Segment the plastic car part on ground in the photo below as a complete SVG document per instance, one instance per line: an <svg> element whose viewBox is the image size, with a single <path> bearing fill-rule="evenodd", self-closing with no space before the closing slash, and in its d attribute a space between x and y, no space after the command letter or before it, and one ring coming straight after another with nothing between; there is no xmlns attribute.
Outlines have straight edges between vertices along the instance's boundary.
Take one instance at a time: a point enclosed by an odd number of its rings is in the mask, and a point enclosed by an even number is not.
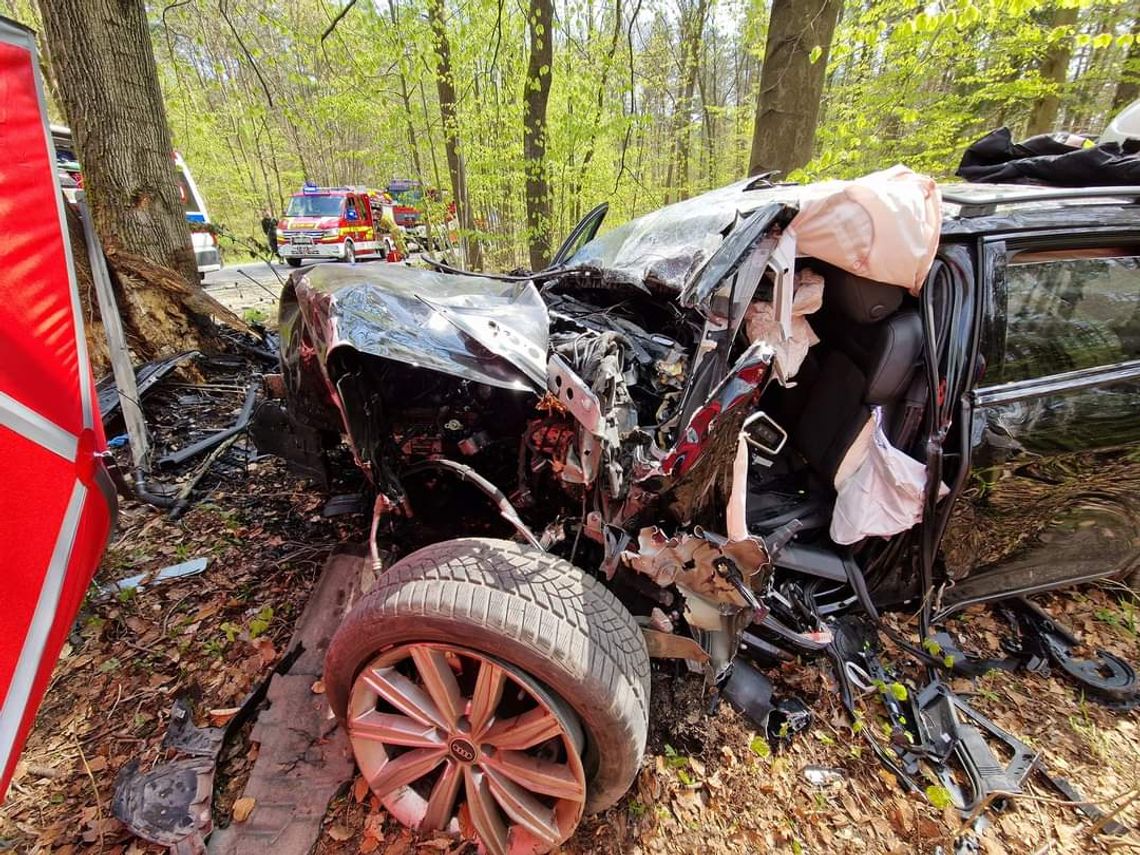
<svg viewBox="0 0 1140 855"><path fill-rule="evenodd" d="M849 616L832 623L836 638L828 648L838 683L840 696L853 722L863 721L854 699L861 693L876 696L886 709L889 733L885 743L867 726L859 729L880 760L908 790L921 791L923 767L934 775L968 823L985 822L984 812L991 807L1001 809L1007 800L1020 794L1027 777L1036 770L1048 783L1075 801L1082 801L1066 780L1053 778L1044 767L1039 753L980 714L935 675L917 689L900 681L895 673L881 664L878 630L869 620ZM1024 618L1025 631L1062 635L1070 646L1076 639L1049 620L1039 608L1025 600L1014 606ZM1126 677L1133 702L1139 697L1134 673L1118 659L1109 664L1125 666L1113 673L1107 699L1123 697ZM942 657L951 657L950 664L903 642L903 649L931 666L951 669L960 651L935 648ZM1100 675L1089 674L1093 663L1065 667L1066 673L1087 687L1100 682L1102 698L1105 686ZM1126 830L1117 823L1109 833L1118 834ZM993 668L1003 664L994 659ZM1064 654L1058 654L1061 665Z"/></svg>
<svg viewBox="0 0 1140 855"><path fill-rule="evenodd" d="M168 846L176 855L196 855L205 851L204 841L209 836L211 853L241 853L272 841L290 851L307 851L315 842L328 801L352 771L343 734L328 738L327 704L323 695L313 694L312 687L320 677L323 656L334 627L369 580L370 571L361 549L340 549L330 556L281 660L250 693L224 727L196 728L190 706L183 700L176 701L164 746L190 758L175 760L141 772L136 760L123 769L116 783L113 805L114 814L140 838ZM213 832L211 809L216 765L224 744L254 717L259 717L251 738L262 746L244 795L255 802L252 812L228 828ZM270 707L258 713L263 701L268 699Z"/></svg>

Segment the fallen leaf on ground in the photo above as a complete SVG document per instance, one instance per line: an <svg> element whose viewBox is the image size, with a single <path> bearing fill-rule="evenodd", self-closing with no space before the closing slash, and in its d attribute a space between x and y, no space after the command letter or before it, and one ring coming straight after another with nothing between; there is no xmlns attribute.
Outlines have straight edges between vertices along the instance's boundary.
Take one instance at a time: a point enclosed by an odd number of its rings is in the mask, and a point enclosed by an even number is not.
<svg viewBox="0 0 1140 855"><path fill-rule="evenodd" d="M212 726L219 727L227 723L240 711L240 707L234 707L230 708L225 708L213 709L208 712L209 721Z"/></svg>
<svg viewBox="0 0 1140 855"><path fill-rule="evenodd" d="M357 776L353 784L353 794L354 800L358 803L363 803L369 792L369 786L367 780L361 776Z"/></svg>
<svg viewBox="0 0 1140 855"><path fill-rule="evenodd" d="M251 797L243 797L236 800L233 806L232 813L233 817L236 822L245 822L249 817L254 809L257 801Z"/></svg>
<svg viewBox="0 0 1140 855"><path fill-rule="evenodd" d="M328 836L334 840L340 842L346 841L352 837L354 833L352 830L342 825L334 824L328 828Z"/></svg>

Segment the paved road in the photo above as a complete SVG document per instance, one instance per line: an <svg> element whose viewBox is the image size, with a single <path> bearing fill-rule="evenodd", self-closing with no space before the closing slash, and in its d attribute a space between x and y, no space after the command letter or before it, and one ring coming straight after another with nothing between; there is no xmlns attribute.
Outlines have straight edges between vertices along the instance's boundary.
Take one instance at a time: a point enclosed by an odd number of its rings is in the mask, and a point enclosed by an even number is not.
<svg viewBox="0 0 1140 855"><path fill-rule="evenodd" d="M251 315L249 320L268 321L272 327L276 325L277 305L283 282L294 269L283 263L276 263L271 266L264 261L246 264L230 266L206 275L202 285L209 294L240 316ZM316 262L317 263L339 263L334 261Z"/></svg>
<svg viewBox="0 0 1140 855"><path fill-rule="evenodd" d="M206 275L203 284L208 293L237 314L250 320L269 321L275 324L278 300L283 282L291 270L286 264L269 265L263 261L224 268Z"/></svg>

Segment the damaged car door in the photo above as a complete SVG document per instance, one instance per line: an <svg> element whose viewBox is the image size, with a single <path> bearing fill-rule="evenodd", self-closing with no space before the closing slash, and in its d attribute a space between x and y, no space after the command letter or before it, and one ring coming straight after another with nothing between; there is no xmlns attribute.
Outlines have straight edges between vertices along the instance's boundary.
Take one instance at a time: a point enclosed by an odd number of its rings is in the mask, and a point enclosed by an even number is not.
<svg viewBox="0 0 1140 855"><path fill-rule="evenodd" d="M1134 577L1140 562L1140 343L1140 261L1135 234L1077 242L1072 237L1018 238L990 242L985 248L994 277L987 336L981 341L987 369L973 393L973 465L970 479L944 546L948 575L957 583L947 591L942 605L950 611L999 594L1029 593L1106 576Z"/></svg>

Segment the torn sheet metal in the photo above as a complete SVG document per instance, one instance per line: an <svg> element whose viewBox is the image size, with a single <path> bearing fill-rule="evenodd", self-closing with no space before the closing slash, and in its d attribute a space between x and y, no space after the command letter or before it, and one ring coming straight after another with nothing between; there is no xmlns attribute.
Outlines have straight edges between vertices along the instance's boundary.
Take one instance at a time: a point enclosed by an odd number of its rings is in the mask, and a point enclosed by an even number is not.
<svg viewBox="0 0 1140 855"><path fill-rule="evenodd" d="M639 286L649 283L680 292L712 258L740 218L767 204L793 203L798 189L793 185L749 189L756 184L755 179L747 179L665 207L628 222L596 238L581 248L567 263L567 268L595 272L608 282Z"/></svg>
<svg viewBox="0 0 1140 855"><path fill-rule="evenodd" d="M515 293L493 297L482 295L461 294L445 299L435 299L421 295L420 299L432 309L490 351L504 358L524 372L538 389L546 385L546 345L549 328L549 319L545 305L534 286L528 284Z"/></svg>
<svg viewBox="0 0 1140 855"><path fill-rule="evenodd" d="M282 339L289 342L292 328L304 317L310 352L315 351L325 367L333 352L345 348L505 389L543 389L546 383L536 383L534 364L545 364L549 318L544 303L532 284L500 281L471 275L452 275L396 265L375 264L350 266L319 265L291 277L297 300L283 299L280 320ZM490 318L496 321L494 329L487 323Z"/></svg>
<svg viewBox="0 0 1140 855"><path fill-rule="evenodd" d="M767 235L772 226L781 221L784 225L790 219L793 211L781 203L767 203L734 224L716 251L693 280L681 291L680 300L684 305L696 306L706 302L725 281L740 269L753 250Z"/></svg>

